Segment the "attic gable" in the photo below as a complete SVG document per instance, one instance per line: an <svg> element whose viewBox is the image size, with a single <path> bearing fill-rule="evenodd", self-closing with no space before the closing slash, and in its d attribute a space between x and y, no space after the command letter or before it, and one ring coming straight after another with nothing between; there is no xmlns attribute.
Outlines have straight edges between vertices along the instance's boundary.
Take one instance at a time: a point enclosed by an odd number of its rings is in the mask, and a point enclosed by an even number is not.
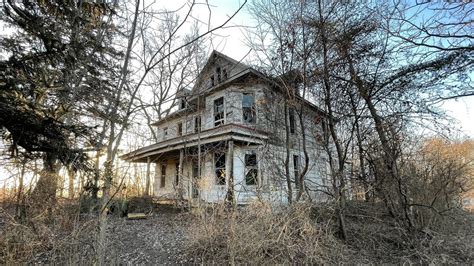
<svg viewBox="0 0 474 266"><path fill-rule="evenodd" d="M197 77L197 81L195 85L192 90L192 94L197 94L210 88L249 68L249 67L244 64L237 61L221 53L214 50L211 54L207 61L205 65Z"/></svg>

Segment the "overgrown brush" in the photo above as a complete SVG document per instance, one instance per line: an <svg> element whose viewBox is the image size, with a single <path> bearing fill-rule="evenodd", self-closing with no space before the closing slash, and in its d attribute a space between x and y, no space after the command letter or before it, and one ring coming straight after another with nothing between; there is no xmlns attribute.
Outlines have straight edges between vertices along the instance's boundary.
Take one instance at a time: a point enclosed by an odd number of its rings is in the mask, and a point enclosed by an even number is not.
<svg viewBox="0 0 474 266"><path fill-rule="evenodd" d="M279 263L325 263L329 262L336 263L341 261L345 252L341 244L333 235L331 225L323 223L316 223L312 217L311 206L306 204L298 204L289 209L281 210L277 212L265 203L257 202L239 211L226 212L224 207L220 205L214 207L209 210L200 210L198 222L190 231L190 248L192 255L204 262L219 263L225 262L234 263L268 264Z"/></svg>
<svg viewBox="0 0 474 266"><path fill-rule="evenodd" d="M51 213L43 212L36 212L28 213L28 218L19 220L12 215L7 211L2 210L1 216L4 220L0 232L0 264L35 263L76 264L77 263L91 263L94 258L94 248L91 244L97 227L95 219L91 219L87 217L81 217L78 210L80 206L69 203L62 203L55 206ZM51 215L55 218L51 220Z"/></svg>
<svg viewBox="0 0 474 266"><path fill-rule="evenodd" d="M205 263L236 263L265 264L310 263L339 264L368 263L372 264L385 263L414 263L428 264L432 263L465 264L472 264L474 257L474 232L472 216L463 212L451 213L452 229L443 228L438 231L411 231L398 223L386 211L381 203L349 202L346 208L347 241L343 241L337 237L335 210L331 204L322 205L296 204L284 209L276 210L264 203L257 202L239 210L229 211L222 204L197 211L196 223L189 231L189 252L197 259Z"/></svg>

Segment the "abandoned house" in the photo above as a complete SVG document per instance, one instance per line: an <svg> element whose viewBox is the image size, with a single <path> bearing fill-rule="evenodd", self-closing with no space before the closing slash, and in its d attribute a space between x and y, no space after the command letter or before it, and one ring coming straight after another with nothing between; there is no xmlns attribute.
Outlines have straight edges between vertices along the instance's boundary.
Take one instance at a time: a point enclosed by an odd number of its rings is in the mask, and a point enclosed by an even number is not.
<svg viewBox="0 0 474 266"><path fill-rule="evenodd" d="M288 185L292 186L292 194L295 195L300 187L300 176L304 174L305 197L310 197L314 200L323 197L319 188L326 185L327 163L322 143L325 132L325 114L313 104L301 98L296 90L286 84L297 84L296 78L281 77L272 78L218 52L214 51L199 74L192 90L182 89L176 95L177 110L154 123L160 133L161 141L125 154L121 158L130 162L147 163L147 169L155 167L152 193L155 197L172 198L180 198L192 201L218 202L228 198L239 204L244 204L257 199L285 203L288 199Z"/></svg>

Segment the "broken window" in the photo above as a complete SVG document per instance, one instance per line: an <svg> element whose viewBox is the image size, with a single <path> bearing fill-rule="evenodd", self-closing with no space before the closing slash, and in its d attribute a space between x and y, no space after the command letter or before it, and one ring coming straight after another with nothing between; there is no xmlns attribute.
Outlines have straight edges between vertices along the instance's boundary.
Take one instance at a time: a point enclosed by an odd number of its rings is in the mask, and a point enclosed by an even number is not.
<svg viewBox="0 0 474 266"><path fill-rule="evenodd" d="M176 187L179 183L179 173L180 175L179 170L180 166L179 162L177 163L176 164L176 169L175 182Z"/></svg>
<svg viewBox="0 0 474 266"><path fill-rule="evenodd" d="M214 101L214 114L215 126L218 126L224 124L224 99L225 98L221 97L215 100Z"/></svg>
<svg viewBox="0 0 474 266"><path fill-rule="evenodd" d="M257 161L257 157L255 152L250 152L252 153L245 154L245 179L246 185L257 185L258 179L257 181L258 174Z"/></svg>
<svg viewBox="0 0 474 266"><path fill-rule="evenodd" d="M225 175L226 170L225 168L226 162L225 153L223 152L216 152L214 155L215 166L216 180L216 184L219 185L224 185L226 184Z"/></svg>
<svg viewBox="0 0 474 266"><path fill-rule="evenodd" d="M295 112L293 108L289 108L289 119L290 133L295 133Z"/></svg>
<svg viewBox="0 0 474 266"><path fill-rule="evenodd" d="M160 187L163 188L164 188L166 184L165 181L166 183L166 164L161 164L161 170Z"/></svg>
<svg viewBox="0 0 474 266"><path fill-rule="evenodd" d="M195 117L194 126L194 132L197 133L200 131L201 127L201 116L197 116Z"/></svg>
<svg viewBox="0 0 474 266"><path fill-rule="evenodd" d="M183 128L182 122L181 122L177 124L177 132L178 136L182 136Z"/></svg>
<svg viewBox="0 0 474 266"><path fill-rule="evenodd" d="M297 155L293 155L293 164L294 170L295 184L296 188L298 188L300 187L299 172L299 156Z"/></svg>
<svg viewBox="0 0 474 266"><path fill-rule="evenodd" d="M254 95L251 93L244 93L242 99L243 123L256 123L256 115L255 102Z"/></svg>

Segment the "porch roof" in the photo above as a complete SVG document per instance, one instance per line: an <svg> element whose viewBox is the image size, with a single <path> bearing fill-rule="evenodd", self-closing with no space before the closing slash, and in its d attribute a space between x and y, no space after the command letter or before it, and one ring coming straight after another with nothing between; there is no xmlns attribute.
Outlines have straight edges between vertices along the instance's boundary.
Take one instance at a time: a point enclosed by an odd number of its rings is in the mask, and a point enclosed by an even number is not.
<svg viewBox="0 0 474 266"><path fill-rule="evenodd" d="M204 130L199 133L189 134L162 141L136 150L123 155L120 158L127 161L134 162L147 162L147 157L160 155L161 154L195 146L207 144L220 141L234 140L235 141L256 144L262 144L268 139L268 135L266 132L241 125L235 124L228 124L210 129Z"/></svg>

